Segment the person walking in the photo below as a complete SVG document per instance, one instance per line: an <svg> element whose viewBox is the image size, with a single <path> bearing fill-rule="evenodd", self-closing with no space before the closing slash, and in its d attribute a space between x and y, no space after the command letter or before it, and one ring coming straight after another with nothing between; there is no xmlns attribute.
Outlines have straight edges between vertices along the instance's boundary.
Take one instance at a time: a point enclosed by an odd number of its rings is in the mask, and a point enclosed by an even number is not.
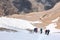
<svg viewBox="0 0 60 40"><path fill-rule="evenodd" d="M43 31L41 27L40 30L41 35Z"/></svg>
<svg viewBox="0 0 60 40"><path fill-rule="evenodd" d="M49 35L50 31L51 30L47 30L47 35Z"/></svg>
<svg viewBox="0 0 60 40"><path fill-rule="evenodd" d="M49 29L47 30L45 30L45 34L48 35L49 35L50 31Z"/></svg>
<svg viewBox="0 0 60 40"><path fill-rule="evenodd" d="M38 28L34 28L34 32L37 33L38 32Z"/></svg>

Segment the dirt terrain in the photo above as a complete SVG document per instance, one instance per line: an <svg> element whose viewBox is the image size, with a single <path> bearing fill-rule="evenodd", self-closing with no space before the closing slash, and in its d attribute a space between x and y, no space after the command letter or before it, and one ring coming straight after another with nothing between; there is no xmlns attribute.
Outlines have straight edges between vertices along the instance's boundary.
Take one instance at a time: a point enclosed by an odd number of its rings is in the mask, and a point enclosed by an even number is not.
<svg viewBox="0 0 60 40"><path fill-rule="evenodd" d="M40 23L36 24L33 24L38 27L42 27L45 28L45 26L53 22L51 21L55 19L58 17L60 17L60 2L58 3L51 9L46 11L40 12L33 12L28 14L20 15L22 14L17 14L6 16L9 17L21 19L23 19L31 21L40 21L40 19L43 23L38 24ZM60 18L58 22L56 22L58 26L56 28L60 29Z"/></svg>

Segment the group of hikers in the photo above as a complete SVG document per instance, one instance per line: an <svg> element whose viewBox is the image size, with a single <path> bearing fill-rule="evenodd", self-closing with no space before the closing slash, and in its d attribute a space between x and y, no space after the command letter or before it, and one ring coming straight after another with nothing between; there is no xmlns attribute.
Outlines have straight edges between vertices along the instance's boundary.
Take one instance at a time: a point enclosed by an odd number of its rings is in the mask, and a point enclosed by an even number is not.
<svg viewBox="0 0 60 40"><path fill-rule="evenodd" d="M46 29L45 32L46 35L49 35L50 31L49 29ZM37 33L38 32L38 28L34 28L34 32ZM41 27L40 29L40 33L42 34L43 33L43 29Z"/></svg>

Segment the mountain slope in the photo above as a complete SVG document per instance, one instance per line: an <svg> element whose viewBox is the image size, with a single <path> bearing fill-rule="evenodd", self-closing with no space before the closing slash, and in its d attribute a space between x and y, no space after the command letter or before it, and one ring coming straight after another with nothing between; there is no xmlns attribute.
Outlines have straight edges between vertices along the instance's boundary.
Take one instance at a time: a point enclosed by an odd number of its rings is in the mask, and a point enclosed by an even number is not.
<svg viewBox="0 0 60 40"><path fill-rule="evenodd" d="M60 2L58 3L54 6L55 7L47 11L39 12L34 12L24 15L20 15L16 14L8 16L9 17L22 19L33 21L39 20L40 22L40 20L44 22L41 24L34 24L39 27L44 26L45 26L51 23L51 21L59 17L60 17L60 7L59 4L60 6ZM58 23L57 21L58 25L60 25L59 22ZM60 27L59 26L59 28L60 28ZM59 7L58 7L58 6L59 6Z"/></svg>
<svg viewBox="0 0 60 40"><path fill-rule="evenodd" d="M56 3L58 3L60 0L52 0L54 1L50 0L0 0L0 16L3 16L15 14L27 14L31 12L41 12L47 10L48 10L54 7ZM39 2L38 3L38 1L39 1Z"/></svg>

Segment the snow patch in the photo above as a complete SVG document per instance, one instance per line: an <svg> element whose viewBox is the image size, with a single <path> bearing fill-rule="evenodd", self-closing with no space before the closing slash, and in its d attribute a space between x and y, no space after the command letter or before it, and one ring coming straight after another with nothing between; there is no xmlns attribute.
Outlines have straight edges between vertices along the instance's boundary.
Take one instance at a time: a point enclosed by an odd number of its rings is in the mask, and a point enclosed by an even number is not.
<svg viewBox="0 0 60 40"><path fill-rule="evenodd" d="M60 30L55 28L57 25L56 23L52 23L48 25L47 24L46 29L49 29L50 31L50 33L56 32L60 32Z"/></svg>
<svg viewBox="0 0 60 40"><path fill-rule="evenodd" d="M42 23L42 21L28 21L33 24L38 23Z"/></svg>
<svg viewBox="0 0 60 40"><path fill-rule="evenodd" d="M57 19L52 20L52 22L57 22L58 21L60 17L55 18Z"/></svg>
<svg viewBox="0 0 60 40"><path fill-rule="evenodd" d="M14 27L24 29L34 29L36 27L32 25L29 21L20 19L13 18L1 17L0 18L0 27L3 27L1 26L6 27Z"/></svg>

